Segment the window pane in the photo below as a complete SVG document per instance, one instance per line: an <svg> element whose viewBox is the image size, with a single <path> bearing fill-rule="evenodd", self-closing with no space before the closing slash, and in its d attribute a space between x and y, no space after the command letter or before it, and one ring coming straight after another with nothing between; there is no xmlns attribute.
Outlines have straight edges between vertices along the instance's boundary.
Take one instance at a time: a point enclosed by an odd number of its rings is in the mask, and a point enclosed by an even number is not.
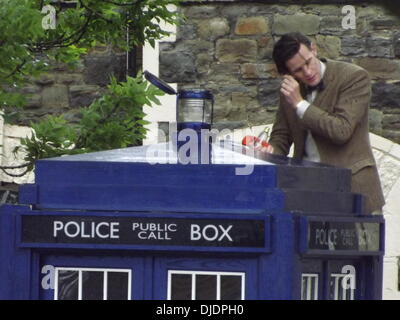
<svg viewBox="0 0 400 320"><path fill-rule="evenodd" d="M92 271L82 271L82 300L103 300L104 290L103 282L104 278L104 272Z"/></svg>
<svg viewBox="0 0 400 320"><path fill-rule="evenodd" d="M354 289L352 289L355 283L355 277L347 276L347 277L340 274L332 274L331 276L330 287L330 299L335 300L354 300Z"/></svg>
<svg viewBox="0 0 400 320"><path fill-rule="evenodd" d="M241 300L242 296L242 277L240 276L234 276L222 275L221 278L221 300Z"/></svg>
<svg viewBox="0 0 400 320"><path fill-rule="evenodd" d="M58 270L58 293L57 291L58 300L78 300L79 273L78 271L62 270Z"/></svg>
<svg viewBox="0 0 400 320"><path fill-rule="evenodd" d="M217 298L217 276L215 275L196 275L196 294L195 299L198 300L216 300Z"/></svg>
<svg viewBox="0 0 400 320"><path fill-rule="evenodd" d="M129 276L128 272L108 272L108 284L107 289L108 291L107 300L127 300L128 298L128 286Z"/></svg>
<svg viewBox="0 0 400 320"><path fill-rule="evenodd" d="M301 298L303 300L318 300L318 275L316 274L302 274Z"/></svg>
<svg viewBox="0 0 400 320"><path fill-rule="evenodd" d="M171 277L171 300L191 300L192 280L192 276L189 274L172 274Z"/></svg>

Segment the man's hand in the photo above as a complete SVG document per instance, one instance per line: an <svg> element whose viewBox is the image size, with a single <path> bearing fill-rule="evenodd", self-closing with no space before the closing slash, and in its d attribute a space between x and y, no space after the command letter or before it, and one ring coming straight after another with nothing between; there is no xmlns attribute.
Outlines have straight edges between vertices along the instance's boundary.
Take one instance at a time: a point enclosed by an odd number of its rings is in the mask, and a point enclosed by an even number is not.
<svg viewBox="0 0 400 320"><path fill-rule="evenodd" d="M262 152L265 152L273 154L274 153L274 149L272 145L267 145L269 146L265 147L264 146L256 148L256 150L258 150Z"/></svg>
<svg viewBox="0 0 400 320"><path fill-rule="evenodd" d="M289 75L284 75L283 78L283 82L282 80L280 91L284 96L286 100L292 107L296 109L296 105L301 101L303 100L303 97L301 96L299 83L295 80L295 78Z"/></svg>

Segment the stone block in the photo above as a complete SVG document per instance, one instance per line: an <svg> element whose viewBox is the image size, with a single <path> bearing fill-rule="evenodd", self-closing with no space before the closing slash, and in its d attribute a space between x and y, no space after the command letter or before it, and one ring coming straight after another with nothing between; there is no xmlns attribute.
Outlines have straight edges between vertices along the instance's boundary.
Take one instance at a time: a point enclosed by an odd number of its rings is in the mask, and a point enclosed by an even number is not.
<svg viewBox="0 0 400 320"><path fill-rule="evenodd" d="M279 79L271 79L264 81L260 81L258 87L258 93L260 104L268 111L275 111L277 106L279 105L279 90L281 82L281 80Z"/></svg>
<svg viewBox="0 0 400 320"><path fill-rule="evenodd" d="M213 124L213 128L221 132L222 133L224 133L223 130L227 130L232 132L232 131L236 129L245 127L247 124L248 123L244 120L240 121L235 121L225 120L221 122L217 122ZM234 131L233 134L235 135Z"/></svg>
<svg viewBox="0 0 400 320"><path fill-rule="evenodd" d="M249 122L251 126L260 125L264 125L268 123L272 123L274 121L276 112L274 111L270 111L266 108L262 106L254 106L250 105L247 109L248 121Z"/></svg>
<svg viewBox="0 0 400 320"><path fill-rule="evenodd" d="M246 18L241 18L237 21L235 29L235 34L240 35L256 35L265 34L269 31L268 22L266 18L264 17L250 17Z"/></svg>
<svg viewBox="0 0 400 320"><path fill-rule="evenodd" d="M229 34L230 32L230 28L228 20L224 18L212 18L214 19L202 20L198 23L198 34L201 39L212 40L214 40L221 37Z"/></svg>
<svg viewBox="0 0 400 320"><path fill-rule="evenodd" d="M201 53L197 55L196 62L197 72L200 73L208 73L210 70L210 66L213 61L213 57L206 53Z"/></svg>
<svg viewBox="0 0 400 320"><path fill-rule="evenodd" d="M238 18L236 17L244 16L248 15L249 11L249 7L244 5L237 4L231 3L233 4L225 5L221 6L221 13L219 16L228 18L230 20L234 20Z"/></svg>
<svg viewBox="0 0 400 320"><path fill-rule="evenodd" d="M369 112L369 125L370 131L374 132L376 134L381 134L382 132L382 126L383 112L379 110L374 109L370 109Z"/></svg>
<svg viewBox="0 0 400 320"><path fill-rule="evenodd" d="M56 79L57 83L59 83L69 85L74 84L74 85L78 84L82 84L84 83L83 74L81 73L60 73L56 75Z"/></svg>
<svg viewBox="0 0 400 320"><path fill-rule="evenodd" d="M392 39L384 38L380 38L370 37L366 39L366 50L368 54L369 57L374 57L389 58L393 57L392 43Z"/></svg>
<svg viewBox="0 0 400 320"><path fill-rule="evenodd" d="M183 7L183 11L184 15L188 18L203 19L211 18L219 16L219 11L218 11L216 6L208 5L202 5L200 6L193 6Z"/></svg>
<svg viewBox="0 0 400 320"><path fill-rule="evenodd" d="M38 94L40 93L42 88L39 86L34 85L31 85L27 86L21 89L21 93L24 94Z"/></svg>
<svg viewBox="0 0 400 320"><path fill-rule="evenodd" d="M385 114L383 117L382 121L382 125L384 129L395 130L399 130L400 132L400 114Z"/></svg>
<svg viewBox="0 0 400 320"><path fill-rule="evenodd" d="M265 10L265 14L268 14L273 13L274 15L279 14L283 15L288 14L292 15L297 13L301 11L302 7L303 6L298 5L294 5L286 4L284 6L277 4L272 4L271 6L265 7L267 6L263 6L261 7ZM273 2L277 3L280 1L273 1ZM260 10L261 13L264 10Z"/></svg>
<svg viewBox="0 0 400 320"><path fill-rule="evenodd" d="M108 53L108 50L106 54L95 54L86 56L84 62L85 66L84 79L85 83L92 85L96 85L105 86L110 83L110 76L116 76L117 80L121 80L125 77L126 58L125 54L120 54Z"/></svg>
<svg viewBox="0 0 400 320"><path fill-rule="evenodd" d="M197 27L195 24L191 24L190 22L180 24L177 28L176 39L177 41L182 40L192 40L197 38L198 37L197 32Z"/></svg>
<svg viewBox="0 0 400 320"><path fill-rule="evenodd" d="M382 15L382 10L381 6L377 5L370 4L367 6L361 6L357 7L356 11L356 15L357 19L360 18L366 17L370 19L379 16L381 13Z"/></svg>
<svg viewBox="0 0 400 320"><path fill-rule="evenodd" d="M242 65L241 66L241 73L243 78L246 79L267 79L272 77L274 78L278 76L278 75L275 64L271 63L258 64L250 63L246 63Z"/></svg>
<svg viewBox="0 0 400 320"><path fill-rule="evenodd" d="M365 38L358 37L354 36L346 36L341 39L341 53L344 55L360 55L365 53L366 47L366 42Z"/></svg>
<svg viewBox="0 0 400 320"><path fill-rule="evenodd" d="M195 58L192 53L179 51L172 51L168 52L160 52L160 65L159 72L160 78L167 82L174 83L184 83L193 82L196 80L197 74L195 62Z"/></svg>
<svg viewBox="0 0 400 320"><path fill-rule="evenodd" d="M70 102L71 108L87 107L88 106L97 98L101 97L100 87L95 85L73 85L75 86L70 86L69 90L70 94Z"/></svg>
<svg viewBox="0 0 400 320"><path fill-rule="evenodd" d="M218 122L221 121L227 117L228 113L228 111L231 107L231 96L228 94L220 94L215 97L214 110L214 122Z"/></svg>
<svg viewBox="0 0 400 320"><path fill-rule="evenodd" d="M160 50L160 54L163 54L163 52L174 52L178 54L181 53L196 55L200 53L205 53L214 54L214 42L212 41L202 39L199 39L195 40L191 40L181 41L174 46L174 45L167 46L163 46L162 50Z"/></svg>
<svg viewBox="0 0 400 320"><path fill-rule="evenodd" d="M355 63L364 68L368 71L373 79L380 80L391 79L400 80L400 62L395 60L380 58L361 57L355 59Z"/></svg>
<svg viewBox="0 0 400 320"><path fill-rule="evenodd" d="M272 60L272 55L274 43L273 38L264 36L265 37L261 37L257 40L259 51L258 53L259 59L264 60Z"/></svg>
<svg viewBox="0 0 400 320"><path fill-rule="evenodd" d="M209 79L212 79L212 81L221 82L225 82L232 84L232 81L233 82L237 83L240 75L240 64L230 63L215 63L210 66L209 75ZM220 90L224 90L224 88L220 88Z"/></svg>
<svg viewBox="0 0 400 320"><path fill-rule="evenodd" d="M394 28L398 29L399 25L399 21L394 19L389 19L383 18L381 19L377 19L370 21L370 25L373 30L383 30L394 29Z"/></svg>
<svg viewBox="0 0 400 320"><path fill-rule="evenodd" d="M388 83L383 81L379 81L372 84L372 93L371 106L374 108L384 110L387 112L391 109L394 110L400 110L400 82L394 83Z"/></svg>
<svg viewBox="0 0 400 320"><path fill-rule="evenodd" d="M320 26L320 32L321 34L334 35L342 35L346 30L342 28L342 17L338 15L334 16L327 16L321 17Z"/></svg>
<svg viewBox="0 0 400 320"><path fill-rule="evenodd" d="M45 87L42 92L42 107L45 109L49 110L53 110L57 109L60 110L69 108L69 102L68 87L64 85L55 85L53 86Z"/></svg>
<svg viewBox="0 0 400 320"><path fill-rule="evenodd" d="M306 35L316 35L319 31L320 21L320 17L316 15L310 14L296 14L292 15L275 15L274 20L272 31L273 35L280 35L284 34L288 32L300 31Z"/></svg>
<svg viewBox="0 0 400 320"><path fill-rule="evenodd" d="M34 80L35 83L42 86L46 86L51 85L55 83L55 74L48 73L44 73Z"/></svg>
<svg viewBox="0 0 400 320"><path fill-rule="evenodd" d="M256 105L257 103L256 99L253 98L244 93L240 92L234 92L231 96L231 102L230 107L227 111L227 118L231 121L240 121L246 119L248 115L247 114L247 109L249 105Z"/></svg>
<svg viewBox="0 0 400 320"><path fill-rule="evenodd" d="M335 59L339 57L340 52L341 48L341 39L335 36L327 36L317 35L316 37L316 41L319 52L319 56L324 57L331 59Z"/></svg>
<svg viewBox="0 0 400 320"><path fill-rule="evenodd" d="M221 39L217 41L216 48L216 56L219 61L224 62L247 62L255 60L257 56L257 43L255 40L243 39L236 40L226 39Z"/></svg>
<svg viewBox="0 0 400 320"><path fill-rule="evenodd" d="M396 58L400 58L400 32L398 32L393 35L393 47L394 55Z"/></svg>
<svg viewBox="0 0 400 320"><path fill-rule="evenodd" d="M26 96L27 100L26 108L34 109L35 108L40 108L42 103L42 96L39 94L34 94Z"/></svg>

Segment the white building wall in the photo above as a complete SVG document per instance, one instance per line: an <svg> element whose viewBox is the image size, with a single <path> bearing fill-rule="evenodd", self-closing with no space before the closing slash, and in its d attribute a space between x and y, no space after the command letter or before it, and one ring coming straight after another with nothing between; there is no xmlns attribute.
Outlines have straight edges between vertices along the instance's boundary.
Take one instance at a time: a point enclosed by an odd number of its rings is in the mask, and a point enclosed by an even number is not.
<svg viewBox="0 0 400 320"><path fill-rule="evenodd" d="M166 94L159 98L161 105L155 105L151 107L145 106L143 111L146 115L145 120L152 122L145 127L148 129L147 136L143 141L144 145L152 144L158 142L158 121L174 123L176 122L176 95L170 95ZM143 70L146 70L159 77L159 41L157 41L154 48L148 43L143 47ZM162 24L161 27L165 30L171 33L169 37L162 40L164 42L174 42L176 39L176 26L167 24ZM173 83L168 84L176 90L177 89L177 85ZM175 6L169 6L169 10L175 10Z"/></svg>

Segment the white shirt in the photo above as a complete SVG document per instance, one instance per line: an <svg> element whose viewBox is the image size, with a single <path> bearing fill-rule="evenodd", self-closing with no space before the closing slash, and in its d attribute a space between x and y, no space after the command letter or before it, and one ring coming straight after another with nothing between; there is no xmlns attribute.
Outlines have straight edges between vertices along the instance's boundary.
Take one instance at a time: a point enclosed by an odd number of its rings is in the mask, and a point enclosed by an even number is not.
<svg viewBox="0 0 400 320"><path fill-rule="evenodd" d="M302 158L309 161L320 162L320 156L315 142L313 138L310 130L308 130L306 139L305 144L305 156ZM303 118L304 114L312 102L314 101L317 94L317 90L315 90L306 96L307 101L303 100L297 104L297 108L296 112L299 118ZM321 80L325 72L326 68L325 64L320 61L321 67Z"/></svg>

